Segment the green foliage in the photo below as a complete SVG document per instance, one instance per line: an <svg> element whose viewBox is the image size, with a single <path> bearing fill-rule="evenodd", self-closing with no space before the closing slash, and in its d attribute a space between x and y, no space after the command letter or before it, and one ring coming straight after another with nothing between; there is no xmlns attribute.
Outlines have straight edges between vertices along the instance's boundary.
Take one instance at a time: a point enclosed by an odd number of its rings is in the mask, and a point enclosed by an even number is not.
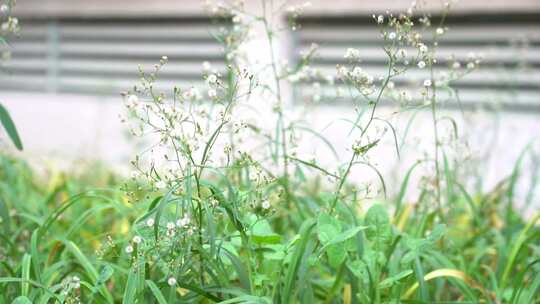
<svg viewBox="0 0 540 304"><path fill-rule="evenodd" d="M281 75L273 54L272 2L263 2L263 14L244 23L261 23L265 30L272 61L268 66L273 84L261 83L234 59L250 28L235 25L216 36L228 54L226 76L205 72L204 77L209 86L209 102L202 102L195 87L184 90L175 87L172 96L155 92L153 84L168 58L163 57L152 73L141 72L142 83L126 94L128 111L140 125L132 134L159 134L159 146L171 149L148 157L137 156L132 163L136 173L129 179L120 177L97 164L79 164L75 171L67 173L50 168L44 176L21 161L0 154L0 303L420 303L458 302L473 303L540 303L540 257L538 215L525 219L515 200L520 168L532 149L522 152L510 177L491 191L468 192L469 177L462 174L461 158L448 154L451 144L441 142L434 72L436 37L446 31L437 27L428 48L417 26L419 21L424 31L432 31L427 14L417 21L411 14L377 16L388 64L388 73L377 80L359 67L358 50L346 50L349 67L339 67L339 82L357 93L354 99L360 109L344 121L353 124L349 135L354 137L348 161L342 163L330 140L285 115L279 83L305 70L316 51L311 49L298 65ZM387 120L376 115L382 98L402 102L387 91L395 85L391 80L412 67L403 57L432 72L422 85L421 103L429 105L433 121L434 153L408 166L399 189L389 189L377 165L368 161L385 135L378 135L377 124L389 128L399 158L398 136L403 135ZM275 125L265 131L254 125L233 121L236 107L254 107L240 102L248 98L259 85L271 101ZM298 133L309 133L326 145L338 161L335 169L299 156L293 149ZM251 154L237 147L245 141L237 134L248 127L254 136L262 137L263 149ZM372 185L354 183L348 176L354 168L376 176L380 192L372 191ZM411 180L420 165L430 165L416 186ZM226 17L250 17L237 7L225 12ZM454 72L451 80L460 79L479 63L473 60L465 72ZM415 186L419 196L411 201L406 194ZM407 57L405 48L415 48L415 55ZM17 134L11 123L7 134ZM453 119L453 127L452 134L459 135ZM223 154L215 148L223 143ZM159 167L158 157L167 165Z"/></svg>

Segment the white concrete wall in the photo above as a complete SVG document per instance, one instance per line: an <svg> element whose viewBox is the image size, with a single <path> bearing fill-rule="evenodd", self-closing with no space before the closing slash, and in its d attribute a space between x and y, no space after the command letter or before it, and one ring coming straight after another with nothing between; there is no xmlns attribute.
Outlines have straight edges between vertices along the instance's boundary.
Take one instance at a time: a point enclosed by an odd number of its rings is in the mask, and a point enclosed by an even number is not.
<svg viewBox="0 0 540 304"><path fill-rule="evenodd" d="M134 146L126 137L126 131L117 117L122 111L121 98L39 93L1 91L0 100L11 112L19 130L25 146L23 156L33 159L52 157L63 160L75 160L81 158L101 159L111 163L125 165L133 154ZM536 138L535 147L539 152L540 121L538 113L503 113L497 118L491 114L467 114L467 119L462 119L457 111L452 113L458 120L467 121L462 126L463 130L470 134L472 152L490 152L492 156L483 172L488 181L487 187L491 187L499 180L509 174L520 152L531 140ZM66 16L103 15L183 15L197 14L201 12L199 1L144 1L140 0L120 1L92 1L29 0L19 1L17 11L22 16L37 15L41 16L62 15ZM390 139L376 151L373 159L389 177L391 187L404 172L431 144L431 123L428 112L420 114L411 130L414 144L403 151L404 164L396 170L396 158ZM313 1L313 7L308 14L327 13L334 14L379 11L383 8L398 9L409 5L409 1L384 0L380 1L366 1L342 0L328 1ZM461 1L457 9L467 11L491 10L496 11L520 10L539 11L539 0L527 0L511 1L501 0L479 1ZM330 122L343 117L352 117L351 107L325 105L312 109L310 121L315 130L320 130ZM324 132L327 137L332 139L341 153L343 162L346 158L345 153L351 142L345 135L351 127L343 124L336 124ZM307 138L306 152L315 152L323 158L328 155L317 140ZM277 45L277 52L286 53L287 43L286 39ZM361 180L366 175L365 170L355 169L352 174ZM254 41L250 48L259 50L265 41ZM261 60L267 59L268 55L255 50L255 55ZM499 136L494 146L488 139L495 135ZM248 1L249 5L255 8L259 2ZM398 124L403 125L406 120L400 120ZM384 109L389 116L391 109Z"/></svg>

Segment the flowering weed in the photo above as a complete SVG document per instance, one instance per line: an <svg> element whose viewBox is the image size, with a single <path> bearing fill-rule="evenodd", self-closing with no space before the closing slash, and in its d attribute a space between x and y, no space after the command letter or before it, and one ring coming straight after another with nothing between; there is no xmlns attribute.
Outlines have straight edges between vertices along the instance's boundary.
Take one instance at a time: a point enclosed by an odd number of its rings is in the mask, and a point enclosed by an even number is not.
<svg viewBox="0 0 540 304"><path fill-rule="evenodd" d="M438 90L451 90L451 83L476 70L482 59L472 54L467 62L451 61L452 73L441 75L436 71L438 39L449 30L442 23L432 27L430 17L414 4L406 13L396 15L389 13L372 17L379 28L388 66L384 75L371 75L362 65L362 49L348 48L344 53L347 64L337 66L334 74L326 75L309 65L318 52L315 44L294 67L278 62L273 41L280 30L274 24L272 1L263 1L260 16L249 13L240 0L231 5L208 4L209 12L232 21L214 36L223 44L227 69L219 73L206 61L202 66L203 87L179 86L162 93L153 89L168 58L164 55L151 72L140 70L140 82L123 94L126 111L122 118L132 134L146 146L131 162L133 172L120 191L87 190L79 177L54 177L60 181L44 188L23 163L1 157L0 207L4 228L0 235L7 245L1 248L0 300L42 303L358 303L426 303L448 301L503 303L533 303L538 300L539 276L538 215L525 220L514 205L513 190L519 176L520 160L512 177L491 192L470 194L466 189L466 178L459 175L461 155L449 152L460 144L458 136L446 136L438 109ZM333 151L332 140L304 125L288 107L284 86L303 81L345 85L356 110L350 122L352 139L345 160L331 165L300 153L302 135L313 134ZM379 112L382 103L397 103L403 111L417 109L430 111L433 131L432 148L408 170L398 191L387 189L384 176L370 157L385 138L394 141L398 156L400 146L395 126ZM242 48L257 26L264 28L270 61L253 68ZM412 171L428 167L418 186L420 195L414 202L404 203ZM429 76L416 83L413 91L394 81L414 69L426 70ZM355 167L377 175L378 185L358 185L350 176ZM291 29L300 27L294 20L307 5L289 7ZM96 174L92 182L108 180L105 186L117 187L120 183L116 177ZM313 100L321 100L323 92L315 84ZM533 155L532 149L526 149L522 157Z"/></svg>

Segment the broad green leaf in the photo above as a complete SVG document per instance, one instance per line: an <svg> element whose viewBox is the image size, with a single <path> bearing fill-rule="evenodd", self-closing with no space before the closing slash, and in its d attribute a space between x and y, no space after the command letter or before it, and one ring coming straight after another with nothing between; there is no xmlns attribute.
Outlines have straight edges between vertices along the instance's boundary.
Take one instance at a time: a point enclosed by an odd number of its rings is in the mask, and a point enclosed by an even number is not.
<svg viewBox="0 0 540 304"><path fill-rule="evenodd" d="M28 298L25 296L20 296L16 298L10 303L13 304L32 304L32 301Z"/></svg>
<svg viewBox="0 0 540 304"><path fill-rule="evenodd" d="M326 252L328 256L328 261L331 266L335 268L339 267L345 259L347 254L345 248L342 244L331 244L327 246L326 247Z"/></svg>
<svg viewBox="0 0 540 304"><path fill-rule="evenodd" d="M324 245L328 244L333 238L341 232L341 227L338 221L327 214L321 214L317 220L317 233L319 241Z"/></svg>
<svg viewBox="0 0 540 304"><path fill-rule="evenodd" d="M255 222L251 229L251 237L254 242L258 244L277 244L281 242L281 236L273 232L268 221L264 220L259 221Z"/></svg>
<svg viewBox="0 0 540 304"><path fill-rule="evenodd" d="M353 237L360 231L366 229L366 227L361 226L357 227L351 228L345 231L334 236L323 246L321 250L323 250L330 245L339 244L348 240ZM343 248L343 250L345 250L345 246L341 245Z"/></svg>
<svg viewBox="0 0 540 304"><path fill-rule="evenodd" d="M373 249L376 251L384 251L390 244L392 240L392 230L390 220L386 208L380 204L374 204L368 211L366 215L365 222L366 227L367 225L366 234L366 238L373 243Z"/></svg>

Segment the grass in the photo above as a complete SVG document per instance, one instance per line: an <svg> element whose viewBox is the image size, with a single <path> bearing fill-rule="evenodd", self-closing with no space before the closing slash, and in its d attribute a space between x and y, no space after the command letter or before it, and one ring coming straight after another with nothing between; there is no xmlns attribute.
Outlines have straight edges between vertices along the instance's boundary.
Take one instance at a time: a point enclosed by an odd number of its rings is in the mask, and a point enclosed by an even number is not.
<svg viewBox="0 0 540 304"><path fill-rule="evenodd" d="M372 206L366 213L337 208L335 216L324 214L317 215L317 210L333 201L330 194L307 192L296 198L307 203L291 215L278 211L265 219L254 220L243 236L232 232L234 225L245 225L245 218L239 223L225 220L228 216L235 218L234 210L227 211L227 202L223 201L223 222L206 231L204 247L208 264L203 267L205 283L199 284L198 265L178 265L177 285L170 287L166 281L172 275L167 268L167 263L174 263L174 252L147 251L143 256L137 245L132 254L125 254L124 247L130 241L133 229L146 240L157 238L159 246L167 246L154 229L137 225L137 215L149 210L163 209L162 217L167 215L164 197L151 197L135 205L127 204L123 192L114 190L121 186L120 179L105 171L94 172L89 176L72 176L50 171L47 176L36 176L24 162L4 155L0 158L2 227L1 234L0 302L7 303L15 299L33 303L67 302L80 301L84 303L143 302L168 303L180 302L267 303L324 302L328 303L405 302L425 303L446 301L496 303L534 303L539 301L540 240L539 215L524 219L507 199L513 186L508 182L488 193L469 194L453 180L455 187L463 190L452 195L451 208L446 208L442 215L431 209L426 201L402 203L402 194L398 193L393 199ZM402 206L393 218L386 212L392 206ZM80 288L75 288L72 277L80 277ZM186 251L201 250L194 245ZM167 257L172 261L159 261Z"/></svg>
<svg viewBox="0 0 540 304"><path fill-rule="evenodd" d="M332 140L291 118L284 105L281 81L311 77L306 71L315 49L304 55L296 67L284 72L279 69L273 49L275 36L272 1L262 1L262 16L247 14L241 5L215 9L237 24L215 35L225 48L227 67L225 75L204 71L208 99L203 99L197 88L174 88L171 93L156 92L153 85L168 59L165 55L150 73L140 72L141 83L125 94L128 116L123 121L128 123L132 134L154 143L132 161L134 173L131 178L119 177L104 166L79 164L75 172L50 171L38 174L22 160L0 154L0 303L441 303L540 303L540 213L524 217L533 196L538 178L534 171L525 203L518 201L516 193L526 159L535 153L529 146L520 156L512 173L492 190L471 192L466 186L474 176L463 176L463 168L468 165L455 147L459 142L457 125L452 117L439 117L437 89L453 90L448 84L473 72L481 61L473 55L464 69L455 64L449 79L439 79L435 72L437 39L447 31L442 25L447 7L436 30L430 27L429 16L417 11L409 14L380 16L376 18L388 64L387 74L377 79L360 68L359 50L350 49L346 51L347 66L338 66L338 75L331 78L348 88L357 111L344 121L352 124L346 139L353 139L347 161L331 169L318 162L305 159L294 152L298 134L306 132L318 138L333 151ZM383 100L406 102L392 79L416 67L426 70L430 76L420 84L418 106L404 104L404 112L429 110L433 127L432 148L405 172L401 186L388 188L383 175L369 159L388 130L399 158L410 124L403 133L376 111ZM236 59L252 24L259 23L264 29L271 61L260 73L269 72L269 80L252 73ZM265 115L276 119L270 131L238 119L238 108L256 108L249 97L259 93L271 107ZM375 175L380 193L350 180L351 170L360 168ZM445 118L453 124L448 139L440 122ZM428 168L417 183L412 181L420 167ZM244 143L262 143L254 149L246 149ZM301 8L288 9L292 15L299 15ZM421 40L426 31L434 40ZM410 200L413 190L420 195ZM414 49L410 57L404 49Z"/></svg>

